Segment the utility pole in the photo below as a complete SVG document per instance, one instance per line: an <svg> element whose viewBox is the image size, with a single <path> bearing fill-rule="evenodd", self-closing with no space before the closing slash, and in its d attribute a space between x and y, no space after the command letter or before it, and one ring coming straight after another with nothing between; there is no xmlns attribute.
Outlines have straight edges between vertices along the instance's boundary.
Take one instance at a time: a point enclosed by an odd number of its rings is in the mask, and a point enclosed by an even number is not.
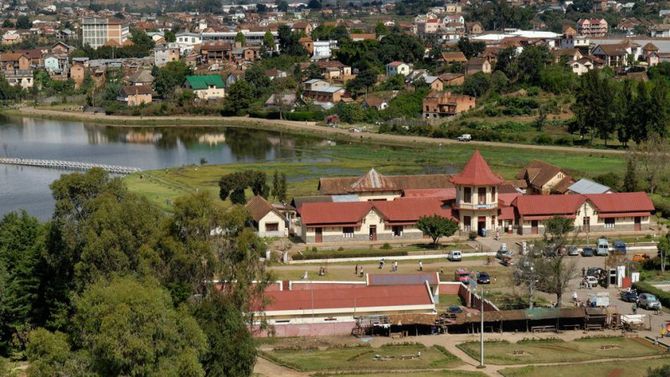
<svg viewBox="0 0 670 377"><path fill-rule="evenodd" d="M480 302L480 364L476 368L485 368L484 359L484 290L483 285L481 289Z"/></svg>

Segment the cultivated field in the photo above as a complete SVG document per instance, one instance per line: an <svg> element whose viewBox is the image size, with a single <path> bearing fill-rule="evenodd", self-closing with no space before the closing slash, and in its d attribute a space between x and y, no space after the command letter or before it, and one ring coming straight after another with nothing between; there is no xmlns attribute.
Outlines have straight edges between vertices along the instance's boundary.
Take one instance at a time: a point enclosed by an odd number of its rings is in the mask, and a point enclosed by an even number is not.
<svg viewBox="0 0 670 377"><path fill-rule="evenodd" d="M501 370L500 373L506 377L570 377L577 376L600 377L646 377L648 373L648 368L658 368L670 364L670 359L667 357L661 358L638 360L631 360L611 361L600 363L576 364L569 364L557 366L529 366L517 368L509 368Z"/></svg>

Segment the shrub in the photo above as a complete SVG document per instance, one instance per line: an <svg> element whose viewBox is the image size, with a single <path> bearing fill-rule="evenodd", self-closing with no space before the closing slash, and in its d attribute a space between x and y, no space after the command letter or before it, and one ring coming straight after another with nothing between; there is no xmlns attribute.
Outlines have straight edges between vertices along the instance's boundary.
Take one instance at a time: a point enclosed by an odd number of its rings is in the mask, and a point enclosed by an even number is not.
<svg viewBox="0 0 670 377"><path fill-rule="evenodd" d="M470 231L468 235L469 240L471 240L471 241L476 239L477 235L478 234L474 231Z"/></svg>
<svg viewBox="0 0 670 377"><path fill-rule="evenodd" d="M383 257L406 256L408 251L372 249L373 250L356 250L334 251L322 251L318 253L306 251L301 254L297 254L293 256L293 260L325 259L347 258L366 257Z"/></svg>
<svg viewBox="0 0 670 377"><path fill-rule="evenodd" d="M545 145L551 144L553 143L553 139L548 135L544 134L540 134L535 138L535 142L536 144Z"/></svg>
<svg viewBox="0 0 670 377"><path fill-rule="evenodd" d="M381 247L382 250L388 250L392 249L391 245L388 243L384 243Z"/></svg>

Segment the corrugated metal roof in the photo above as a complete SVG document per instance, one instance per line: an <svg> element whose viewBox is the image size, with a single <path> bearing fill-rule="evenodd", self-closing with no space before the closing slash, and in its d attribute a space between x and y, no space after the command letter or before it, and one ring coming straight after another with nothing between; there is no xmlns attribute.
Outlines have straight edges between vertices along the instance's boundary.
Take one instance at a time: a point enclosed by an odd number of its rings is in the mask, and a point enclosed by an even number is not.
<svg viewBox="0 0 670 377"><path fill-rule="evenodd" d="M611 190L610 187L601 184L585 178L582 178L568 187L570 191L580 194L601 194L609 192Z"/></svg>
<svg viewBox="0 0 670 377"><path fill-rule="evenodd" d="M410 285L423 284L427 282L431 285L435 285L439 284L439 279L438 275L435 271L434 273L399 274L368 274L368 283L370 286L393 285Z"/></svg>

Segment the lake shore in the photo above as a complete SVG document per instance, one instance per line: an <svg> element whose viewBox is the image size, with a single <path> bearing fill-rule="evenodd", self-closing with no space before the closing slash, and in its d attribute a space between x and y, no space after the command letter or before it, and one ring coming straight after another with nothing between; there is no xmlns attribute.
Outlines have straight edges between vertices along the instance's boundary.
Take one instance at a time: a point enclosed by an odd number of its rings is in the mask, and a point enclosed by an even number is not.
<svg viewBox="0 0 670 377"><path fill-rule="evenodd" d="M7 109L2 111L4 115L71 121L92 122L115 127L169 127L177 125L181 127L249 127L265 130L269 130L356 142L387 145L418 147L423 146L440 146L452 144L465 144L456 140L425 137L374 133L366 132L351 132L350 130L319 125L317 122L278 120L244 117L200 116L174 116L170 117L150 116L128 116L97 114L59 110L44 109L32 107L22 107L14 109ZM467 143L474 147L479 146L493 148L505 148L591 154L595 153L605 155L621 155L627 153L623 150L614 150L547 145L538 145L480 141L472 141Z"/></svg>

